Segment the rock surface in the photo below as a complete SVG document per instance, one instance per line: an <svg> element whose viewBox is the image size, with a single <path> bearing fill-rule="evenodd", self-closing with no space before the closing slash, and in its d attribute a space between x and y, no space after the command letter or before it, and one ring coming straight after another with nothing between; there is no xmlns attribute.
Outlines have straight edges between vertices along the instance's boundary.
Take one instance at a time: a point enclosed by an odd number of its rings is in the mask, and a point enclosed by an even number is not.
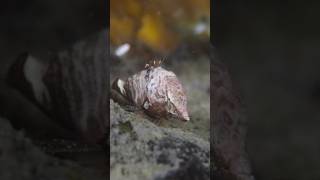
<svg viewBox="0 0 320 180"><path fill-rule="evenodd" d="M110 105L110 178L114 180L126 179L137 180L149 179L160 180L168 179L201 180L210 179L210 146L209 141L204 140L197 135L189 132L185 132L177 128L167 128L155 125L145 115L126 111L111 100Z"/></svg>
<svg viewBox="0 0 320 180"><path fill-rule="evenodd" d="M22 131L19 132L13 129L10 124L6 119L0 118L0 179L3 180L39 179L44 180L53 180L58 179L63 180L67 180L74 179L72 180L95 179L105 179L105 176L97 176L97 173L91 170L80 166L70 161L63 160L59 159L49 156L42 152L39 148L32 144L31 140L25 137Z"/></svg>

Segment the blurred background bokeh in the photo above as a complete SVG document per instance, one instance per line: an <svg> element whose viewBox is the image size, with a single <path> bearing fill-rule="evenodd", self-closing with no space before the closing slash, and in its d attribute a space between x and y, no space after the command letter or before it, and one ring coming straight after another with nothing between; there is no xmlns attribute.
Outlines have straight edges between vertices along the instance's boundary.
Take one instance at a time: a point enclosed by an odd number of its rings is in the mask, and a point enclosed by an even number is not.
<svg viewBox="0 0 320 180"><path fill-rule="evenodd" d="M257 180L314 180L320 178L320 133L319 129L320 121L320 50L319 43L320 37L319 10L320 2L276 1L263 0L247 3L224 0L217 8L220 12L214 24L215 39L221 61L228 65L230 71L235 84L239 85L248 110L249 129L247 142L249 155L252 161Z"/></svg>
<svg viewBox="0 0 320 180"><path fill-rule="evenodd" d="M68 173L70 175L63 175L63 170L69 169L61 163L53 163L56 168L51 169L46 165L51 164L47 159L57 162L52 156L46 156L33 144L37 141L33 139L23 139L31 133L37 134L44 126L53 124L43 114L35 104L31 102L18 91L8 86L5 80L8 68L16 61L18 56L22 53L27 52L41 60L47 60L58 52L74 45L77 41L85 39L93 34L96 34L106 28L107 24L105 20L107 15L105 1L75 0L1 0L0 5L0 93L1 140L0 144L1 158L2 165L0 169L0 179L36 179L49 177L54 179L73 178L79 178ZM85 177L87 169L93 171L90 175L90 179L104 179L106 171L104 162L105 158L104 151L92 153L98 158L93 158L89 155L77 155L77 153L69 153L69 155L59 157L67 158L69 162L80 168L78 172L83 172ZM19 140L12 136L8 128L5 123L9 124L9 120L15 128L20 126L19 133ZM51 144L49 139L47 142L40 142L39 146ZM19 83L23 84L23 75L20 80L10 76ZM65 147L53 145L61 151ZM23 148L18 148L17 142L21 143ZM28 88L20 88L21 91L28 91ZM16 74L25 73L17 70ZM80 179L86 178L80 174ZM42 135L43 140L48 137ZM69 148L72 143L67 142ZM43 164L40 162L47 162Z"/></svg>
<svg viewBox="0 0 320 180"><path fill-rule="evenodd" d="M178 0L174 1L166 0L110 0L110 30L111 46L114 48L112 52L116 51L116 48L129 49L144 49L158 54L167 55L173 52L178 47L187 41L198 40L208 41L210 29L210 0Z"/></svg>
<svg viewBox="0 0 320 180"><path fill-rule="evenodd" d="M105 10L106 6L106 2L102 1L78 0L54 0L2 0L0 4L0 21L1 25L0 32L0 76L2 80L9 64L22 52L28 52L39 57L47 55L49 52L53 52L64 49L70 46L77 41L101 30L107 26L106 18L107 14Z"/></svg>

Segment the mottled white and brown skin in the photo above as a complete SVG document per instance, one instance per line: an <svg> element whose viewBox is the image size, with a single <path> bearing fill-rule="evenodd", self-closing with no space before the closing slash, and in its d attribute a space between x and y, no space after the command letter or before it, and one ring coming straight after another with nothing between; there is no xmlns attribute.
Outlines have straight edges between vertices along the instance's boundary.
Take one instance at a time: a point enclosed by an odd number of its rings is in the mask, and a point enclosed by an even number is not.
<svg viewBox="0 0 320 180"><path fill-rule="evenodd" d="M154 117L160 118L165 117L172 116L179 119L186 121L190 119L188 114L187 107L187 99L186 94L180 82L177 77L173 72L166 70L160 66L161 62L157 61L153 61L152 65L148 64L146 65L145 69L129 77L124 81L120 79L116 79L113 84L113 88L118 90L132 105L142 108L148 114Z"/></svg>
<svg viewBox="0 0 320 180"><path fill-rule="evenodd" d="M239 96L233 85L228 72L225 66L219 62L214 61L211 65L211 137L213 148L213 157L217 167L218 167L219 178L234 180L253 180L253 178L250 165L245 148L246 130L246 119L243 105Z"/></svg>

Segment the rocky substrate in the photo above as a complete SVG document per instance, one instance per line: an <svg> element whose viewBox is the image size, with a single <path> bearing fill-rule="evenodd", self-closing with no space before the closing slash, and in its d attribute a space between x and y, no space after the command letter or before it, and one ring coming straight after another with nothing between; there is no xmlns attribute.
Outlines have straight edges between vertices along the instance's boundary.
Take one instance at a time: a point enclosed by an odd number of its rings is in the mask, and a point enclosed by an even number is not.
<svg viewBox="0 0 320 180"><path fill-rule="evenodd" d="M138 180L149 179L160 180L169 179L200 180L210 179L210 146L209 142L192 133L184 131L178 128L172 128L162 127L155 124L148 120L148 117L138 113L130 112L126 111L111 100L110 105L110 178L114 180L123 179Z"/></svg>
<svg viewBox="0 0 320 180"><path fill-rule="evenodd" d="M0 179L3 180L39 179L44 180L54 180L58 179L63 180L70 180L99 179L105 179L105 176L97 176L97 173L90 169L78 165L71 161L64 160L53 157L46 154L33 144L31 140L25 137L24 133L21 131L17 131L12 128L8 120L1 118L0 119Z"/></svg>

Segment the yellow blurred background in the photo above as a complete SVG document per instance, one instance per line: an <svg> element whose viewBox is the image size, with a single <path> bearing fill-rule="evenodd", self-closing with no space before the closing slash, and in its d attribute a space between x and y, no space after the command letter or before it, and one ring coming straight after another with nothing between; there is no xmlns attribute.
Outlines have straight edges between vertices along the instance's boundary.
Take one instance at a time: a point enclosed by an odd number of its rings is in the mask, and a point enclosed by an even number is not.
<svg viewBox="0 0 320 180"><path fill-rule="evenodd" d="M134 46L138 45L142 45L158 53L167 53L173 50L181 43L188 39L197 39L197 38L209 40L210 26L210 0L130 0L111 0L110 5L111 9L110 14L110 32L111 46L119 46L126 43Z"/></svg>

